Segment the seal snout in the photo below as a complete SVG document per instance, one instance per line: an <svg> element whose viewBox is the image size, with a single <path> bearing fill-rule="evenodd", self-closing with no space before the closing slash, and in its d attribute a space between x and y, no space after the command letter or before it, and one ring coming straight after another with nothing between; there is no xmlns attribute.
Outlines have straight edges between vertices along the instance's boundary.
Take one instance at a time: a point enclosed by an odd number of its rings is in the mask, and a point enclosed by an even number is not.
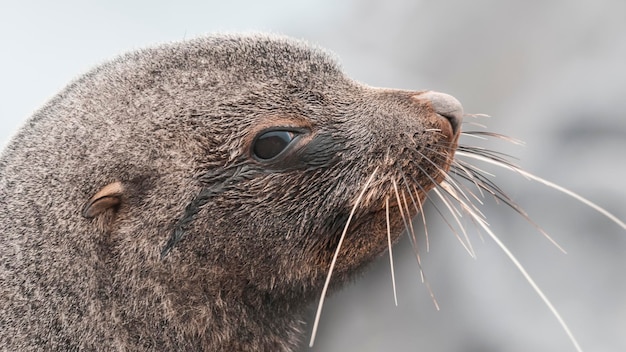
<svg viewBox="0 0 626 352"><path fill-rule="evenodd" d="M426 91L426 92L412 96L413 99L422 102L429 102L435 112L448 120L452 127L454 135L459 131L463 116L463 108L460 102L452 96L448 94L432 91Z"/></svg>

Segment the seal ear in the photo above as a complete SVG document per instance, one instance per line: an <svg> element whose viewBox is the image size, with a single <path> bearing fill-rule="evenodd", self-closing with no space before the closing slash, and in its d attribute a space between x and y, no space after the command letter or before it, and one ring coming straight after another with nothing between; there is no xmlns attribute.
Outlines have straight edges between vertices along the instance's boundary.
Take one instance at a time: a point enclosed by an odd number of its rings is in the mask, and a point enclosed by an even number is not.
<svg viewBox="0 0 626 352"><path fill-rule="evenodd" d="M122 183L118 181L105 186L96 193L83 207L82 216L86 218L93 218L109 209L114 207L120 204L124 189Z"/></svg>

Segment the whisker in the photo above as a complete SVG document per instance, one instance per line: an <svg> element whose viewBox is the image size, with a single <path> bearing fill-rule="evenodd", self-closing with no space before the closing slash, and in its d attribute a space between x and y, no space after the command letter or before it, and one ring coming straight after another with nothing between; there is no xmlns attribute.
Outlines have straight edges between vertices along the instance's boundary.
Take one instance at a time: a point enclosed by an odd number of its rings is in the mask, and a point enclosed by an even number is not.
<svg viewBox="0 0 626 352"><path fill-rule="evenodd" d="M484 229L492 240L494 241L507 256L542 300L557 320L578 352L582 352L583 351L573 334L558 311L528 273L519 261L491 230L486 222L480 217L475 214L470 208L466 208L469 214L475 219L476 223Z"/></svg>
<svg viewBox="0 0 626 352"><path fill-rule="evenodd" d="M458 222L457 216L458 217L462 217L461 213L458 209L447 202L447 199L441 199L442 197L445 198L445 195L439 191L439 188L443 188L446 190L446 194L448 188L440 187L435 187L432 192L439 193L438 196L446 206L454 218L457 219L457 224ZM444 180L438 185L440 186L445 183L447 185L446 186L450 187L450 183L449 185L446 180Z"/></svg>
<svg viewBox="0 0 626 352"><path fill-rule="evenodd" d="M470 153L474 155L481 155L490 159L495 160L513 167L520 168L509 160L512 159L517 159L512 156L505 153L500 152L491 150L486 148L474 146L460 145L457 149L457 155L460 151L461 153L465 152Z"/></svg>
<svg viewBox="0 0 626 352"><path fill-rule="evenodd" d="M483 189L488 187L481 185L483 183L478 176L483 176L485 175L477 174L475 170L470 170L457 161L455 159L455 165L451 166L450 172L447 175L446 179L454 179L454 176L457 176L463 179L468 181L475 186L479 193L480 197L473 192L468 186L460 182L456 182L457 188L463 187L467 193L471 195L473 199L481 205L484 205L483 199L485 198L485 194L483 191ZM476 211L482 214L478 207L474 205L472 201L466 196L465 197L472 205ZM462 171L464 172L460 172L459 169ZM489 192L490 194L493 192Z"/></svg>
<svg viewBox="0 0 626 352"><path fill-rule="evenodd" d="M374 178L379 168L377 167L372 173L364 185L350 213L345 226L341 235L331 262L324 286L322 291L315 318L309 347L313 347L318 327L322 309L333 271L343 242L352 219L364 195Z"/></svg>
<svg viewBox="0 0 626 352"><path fill-rule="evenodd" d="M461 184L454 179L451 175L440 168L440 167L436 166L444 176L444 181L448 183L451 186L450 189L461 194L463 198L469 202L472 206L476 212L478 212L481 216L485 217L477 206L473 204L472 200L466 195L466 192L470 194L479 204L483 205L483 202L465 185Z"/></svg>
<svg viewBox="0 0 626 352"><path fill-rule="evenodd" d="M458 176L471 182L481 189L486 191L495 197L500 196L499 200L505 202L510 199L504 191L486 176L495 177L495 175L489 173L463 160L455 159L459 166L460 164L468 174L458 172L457 167L451 167L450 174L454 176Z"/></svg>
<svg viewBox="0 0 626 352"><path fill-rule="evenodd" d="M477 168L470 164L464 167L461 160L454 159L451 167L450 172L446 172L429 158L420 153L424 159L429 162L445 176L445 180L454 188L458 190L473 208L475 212L479 214L484 218L487 218L482 212L465 193L463 189L470 194L479 204L483 205L482 200L471 191L466 185L457 183L451 175L456 175L473 183L479 191L480 195L484 198L483 188L489 192L498 201L501 197L506 199L506 194L502 191L494 184L489 179L485 178L484 174L492 175L487 172ZM468 250L458 233L448 222L443 215L439 212L457 238L467 250ZM447 159L447 155L432 148L425 148L433 152L436 156ZM464 235L471 248L471 243L461 223L457 218L457 222L463 229ZM480 238L484 243L484 237L478 232ZM502 193L503 196L499 196L497 192ZM465 172L461 173L458 169L459 168ZM510 202L505 199L502 202ZM475 257L471 252L470 256Z"/></svg>
<svg viewBox="0 0 626 352"><path fill-rule="evenodd" d="M474 121L469 121L465 122L464 120L463 124L466 125L468 125L477 127L485 129L487 128L487 125L482 124ZM463 135L467 133L467 131L461 131L462 136Z"/></svg>
<svg viewBox="0 0 626 352"><path fill-rule="evenodd" d="M495 179L495 175L486 172L465 161L461 160L456 160L473 174L473 178L479 181L480 188L486 191L494 196L498 194L506 198L506 193L491 180L486 176L494 177ZM469 179L458 173L454 169L450 171L454 175L462 177L469 180Z"/></svg>
<svg viewBox="0 0 626 352"><path fill-rule="evenodd" d="M454 183L452 188L448 183L441 182L441 188L445 190L448 195L458 202L462 210L467 211L465 208L472 208L476 214L486 221L487 217L474 203L475 199L480 205L484 205L481 199L466 185L462 183ZM464 175L459 175L464 179L468 180L471 179L471 183L474 184L480 193L481 197L485 196L482 189L487 186L480 185L470 172L469 178ZM473 200L464 195L462 200L454 189L460 189L461 187L472 196ZM485 240L479 230L477 235L484 244ZM474 219L470 216L470 220L476 225L477 225ZM453 179L449 174L446 180L448 180L448 178ZM497 202L498 200L498 196L494 195ZM464 198L467 202L463 201Z"/></svg>
<svg viewBox="0 0 626 352"><path fill-rule="evenodd" d="M569 196L577 200L595 210L611 220L616 224L626 230L626 224L610 212L584 197L564 187L555 184L549 181L516 167L480 156L467 153L461 153L460 155L472 158L486 162L509 170L520 174L528 179L534 180Z"/></svg>
<svg viewBox="0 0 626 352"><path fill-rule="evenodd" d="M492 116L485 114L480 113L470 114L467 113L462 115L465 117L466 115L467 117L476 118L489 118Z"/></svg>
<svg viewBox="0 0 626 352"><path fill-rule="evenodd" d="M473 203L465 193L467 191L479 204L483 205L483 202L465 185L461 186L450 174L451 173L456 174L461 173L456 169L459 168L469 177L461 177L474 183L479 191L482 197L484 197L481 187L477 184L475 172L471 172L456 160L453 160L450 171L448 173L432 160L423 155L421 152L418 152L423 158L436 168L455 189L472 205L477 212L483 215L481 211ZM443 158L447 158L447 155L436 150L436 149L425 147L430 151Z"/></svg>
<svg viewBox="0 0 626 352"><path fill-rule="evenodd" d="M419 249L414 232L412 229L412 224L409 228L410 221L408 212L405 216L403 206L395 179L392 179L392 183L394 188L394 191L399 210L405 226L406 231L413 248L415 254L419 269L422 282L424 281L424 276L421 264L421 259L419 253Z"/></svg>
<svg viewBox="0 0 626 352"><path fill-rule="evenodd" d="M440 310L439 304L429 283L425 276L423 268L421 263L421 259L419 253L419 249L418 244L414 232L412 232L413 239L408 231L409 229L407 226L407 233L412 244L416 258L420 274L421 281L426 287L428 291L432 301L436 309ZM397 182L393 178L392 183L394 187L394 191L402 217L406 227L406 218L403 212L402 208L402 204L397 186ZM408 205L406 202L406 198L403 192L404 202L408 212ZM408 221L411 222L410 218ZM412 230L412 223L411 228Z"/></svg>
<svg viewBox="0 0 626 352"><path fill-rule="evenodd" d="M485 138L484 137L492 137L496 138L512 143L512 144L524 146L526 144L524 141L505 135L499 133L484 131L465 131L461 133L466 136L472 136L477 137L482 135L484 140Z"/></svg>
<svg viewBox="0 0 626 352"><path fill-rule="evenodd" d="M491 230L488 223L460 198L452 191L450 194L472 218L475 223L487 232L487 233L508 257L543 301L560 324L577 350L578 351L582 351L571 331L560 314L521 264L512 253L499 239ZM442 188L446 188L450 185L442 183Z"/></svg>
<svg viewBox="0 0 626 352"><path fill-rule="evenodd" d="M402 174L402 178L404 182L405 187L408 193L414 208L415 208L416 212L420 212L419 211L415 198L412 193L408 182L403 172Z"/></svg>
<svg viewBox="0 0 626 352"><path fill-rule="evenodd" d="M397 293L396 287L395 274L393 258L392 250L391 231L390 225L389 202L389 197L386 197L385 201L386 209L386 217L387 233L388 245L390 264L392 283L394 298L395 305L398 306Z"/></svg>
<svg viewBox="0 0 626 352"><path fill-rule="evenodd" d="M532 180L543 184L575 199L600 213L622 228L626 230L626 224L617 217L605 209L595 203L573 191L553 183L521 169L521 168L487 158L483 156L466 153L461 152L459 155L479 160L517 173L529 180ZM509 206L514 205L512 208L522 215L525 219L539 230L542 234L546 238L562 251L566 252L538 225L532 221L528 215L516 204L510 200Z"/></svg>
<svg viewBox="0 0 626 352"><path fill-rule="evenodd" d="M403 203L404 208L406 212L408 221L409 228L409 232L417 248L417 241L411 218L410 217L407 200L405 195L405 191L401 192Z"/></svg>
<svg viewBox="0 0 626 352"><path fill-rule="evenodd" d="M432 301L436 309L436 310L440 310L438 302L430 284L426 277L421 261L421 258L419 252L419 246L415 234L413 230L412 223L410 220L409 223L411 228L412 244L414 248L414 252L416 256L418 267L420 275L421 281L426 287L428 291ZM408 215L408 206L406 198L403 191L402 196Z"/></svg>
<svg viewBox="0 0 626 352"><path fill-rule="evenodd" d="M459 164L454 161L456 164L452 167L461 169L464 174L468 176L467 180L474 184L476 188L479 192L480 196L484 198L484 194L482 190L478 185L473 175L466 168ZM474 200L478 202L480 205L484 205L483 201L473 192L464 184L457 185L462 186L466 192L470 194ZM454 178L447 173L447 178L452 179ZM459 170L454 170L455 175ZM474 206L475 209L478 210L478 207ZM472 205L474 204L468 199Z"/></svg>
<svg viewBox="0 0 626 352"><path fill-rule="evenodd" d="M474 182L479 188L484 190L491 194L497 201L501 201L512 209L521 216L558 249L563 253L567 253L563 247L547 233L544 229L531 219L529 215L513 200L508 195L489 180L479 173L475 173L474 175L479 182ZM467 179L466 175L460 174L454 174L457 176ZM472 166L463 161L458 161L470 166Z"/></svg>
<svg viewBox="0 0 626 352"><path fill-rule="evenodd" d="M434 192L448 208L467 238L464 228L457 217L458 209L454 207L438 187L442 189L459 204L464 211L468 213L474 222L490 236L509 258L544 302L559 322L578 351L582 351L571 331L555 308L517 259L490 229L482 214L480 214L459 185L446 178L439 186L433 189ZM561 250L563 249L540 228L530 220L529 216L504 192L491 181L485 177L487 173L468 163L460 160L454 163L451 169L452 174L467 180L476 186L482 196L484 196L483 190L489 192L495 199L503 202L519 213L528 221L534 225ZM572 192L535 176L522 171L519 167L509 161L510 156L483 148L462 146L457 149L457 155L464 156L480 160L514 171L518 172L526 177L545 184L580 200L607 216L623 227L622 222L603 209ZM471 136L500 138L514 143L519 142L495 133L466 133ZM455 190L461 192L463 199ZM442 156L437 151L433 150L436 154ZM469 191L474 198L478 198ZM463 198L472 205L468 205ZM460 241L466 249L465 243Z"/></svg>
<svg viewBox="0 0 626 352"><path fill-rule="evenodd" d="M467 245L463 240L456 230L438 208L435 203L431 201L433 205L442 218L443 219L462 245L468 252L472 258L476 258L475 253L467 235L464 227L460 223L455 213L455 208L450 206L450 205L442 195L442 194L437 192L437 194L444 203L449 210L453 215L456 221L461 227L463 234L467 241ZM434 190L436 191L436 187L439 187L438 182L428 173L423 170L423 168L418 165L417 166L422 172L435 186ZM430 163L435 166L436 169L444 175L448 174L437 165L429 158L425 156L425 155L418 151L422 158L426 160ZM420 184L412 178L413 182L418 185ZM426 196L429 200L430 198L426 192Z"/></svg>
<svg viewBox="0 0 626 352"><path fill-rule="evenodd" d="M461 209L465 210L464 207L469 207L470 206L462 199L466 199L471 206L476 214L486 220L486 218L474 205L468 197L461 198L455 187L445 180L439 184L439 188L443 189L447 195L451 197L455 200L461 205ZM461 230L469 247L474 255L473 257L476 258L476 252L475 252L466 230L461 221L462 214L450 201L446 200L446 206L451 207L457 212L458 216L457 218L453 213L452 215L455 219ZM445 195L441 194L439 198L444 198ZM439 189L435 189L435 192L439 193Z"/></svg>
<svg viewBox="0 0 626 352"><path fill-rule="evenodd" d="M495 177L495 175L477 167L476 166L455 158L451 167L451 172L455 174L465 174L470 178L466 179L474 183L475 183L474 179L476 175L480 175L492 177ZM462 172L459 172L459 168Z"/></svg>
<svg viewBox="0 0 626 352"><path fill-rule="evenodd" d="M413 187L415 191L419 212L421 215L424 226L425 236L426 246L426 250L428 253L430 248L429 239L429 235L423 206L421 200L418 195L417 188Z"/></svg>
<svg viewBox="0 0 626 352"><path fill-rule="evenodd" d="M408 214L404 215L404 210L402 206L402 202L401 202L398 189L396 180L392 178L392 183L394 190L398 207L400 211L400 214L404 224L407 233L409 233L409 229L408 222L411 220L407 218Z"/></svg>
<svg viewBox="0 0 626 352"><path fill-rule="evenodd" d="M423 283L426 287L428 291L432 301L437 311L441 310L440 309L438 302L429 282L426 278L425 275L422 274L422 281Z"/></svg>
<svg viewBox="0 0 626 352"><path fill-rule="evenodd" d="M560 314L529 274L524 267L490 228L484 216L467 196L461 190L465 189L473 197L480 202L477 196L463 184L463 189L454 182L448 181L456 176L466 180L473 184L484 199L483 190L492 195L496 201L502 201L521 215L534 226L559 249L563 250L546 232L533 222L523 209L489 179L485 175L492 175L467 162L455 158L450 170L450 178L446 178L439 186L442 190L446 191L447 195L456 201L463 211L470 215L472 221L485 231L511 261L548 308L557 320L578 352L583 350ZM480 147L466 146L459 146L456 152L457 156L466 157L485 162L517 173L530 180L538 182L576 199L600 213L625 230L626 224L610 212L589 200L570 190L523 170L518 166L510 162L511 156ZM477 131L462 132L463 135L480 139L497 138L514 144L523 145L523 142L497 133ZM458 223L455 213L450 208L452 204L438 188L432 189L446 205Z"/></svg>
<svg viewBox="0 0 626 352"><path fill-rule="evenodd" d="M466 242L467 242L467 246L463 241L460 236L457 235L457 237L469 252L472 258L476 259L476 255L466 232L465 228L457 215L458 211L446 198L439 190L437 186L436 188L433 188L433 192L437 195L446 206L449 210L462 232Z"/></svg>
<svg viewBox="0 0 626 352"><path fill-rule="evenodd" d="M406 212L407 216L407 219L409 219L408 223L411 236L412 236L415 242L416 243L417 243L416 240L415 232L410 217L409 209L407 201L404 190L403 192L401 192L404 208Z"/></svg>
<svg viewBox="0 0 626 352"><path fill-rule="evenodd" d="M408 193L411 199L417 214L418 213L421 214L424 226L425 237L426 241L426 251L429 252L429 239L425 216L423 210L422 204L418 193L416 188L414 186L415 193L415 197L403 172L402 176Z"/></svg>
<svg viewBox="0 0 626 352"><path fill-rule="evenodd" d="M461 237L456 230L449 221L429 195L429 194L425 192L416 180L411 177L415 185L417 185L422 191L426 195L426 199L428 199L443 221L444 221L455 236L459 240L461 244L469 254L470 256L474 257L471 250L467 246L463 241ZM432 182L436 185L436 183L431 177Z"/></svg>

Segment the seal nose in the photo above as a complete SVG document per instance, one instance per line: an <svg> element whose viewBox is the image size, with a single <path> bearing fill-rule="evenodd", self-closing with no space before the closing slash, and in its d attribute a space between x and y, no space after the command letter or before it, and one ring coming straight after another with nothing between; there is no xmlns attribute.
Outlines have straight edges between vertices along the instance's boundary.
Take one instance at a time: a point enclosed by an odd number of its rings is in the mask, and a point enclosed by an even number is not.
<svg viewBox="0 0 626 352"><path fill-rule="evenodd" d="M448 119L454 132L457 133L460 127L463 117L463 108L461 104L457 99L450 95L443 93L432 91L429 91L413 96L413 98L419 101L429 101L432 107L436 113Z"/></svg>

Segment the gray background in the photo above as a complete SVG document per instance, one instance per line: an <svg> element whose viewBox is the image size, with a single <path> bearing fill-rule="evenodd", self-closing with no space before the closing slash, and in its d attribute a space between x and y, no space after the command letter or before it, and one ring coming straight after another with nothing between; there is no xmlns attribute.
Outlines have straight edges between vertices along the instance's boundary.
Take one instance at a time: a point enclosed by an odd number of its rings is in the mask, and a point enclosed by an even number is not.
<svg viewBox="0 0 626 352"><path fill-rule="evenodd" d="M624 220L626 216L626 191L622 178L626 170L626 4L625 0L520 2L483 0L475 1L345 1L338 5L331 1L269 1L196 2L120 1L95 2L75 1L0 3L0 141L3 145L32 112L77 75L121 52L160 42L189 38L216 31L273 31L305 39L336 51L350 76L369 85L413 89L432 89L450 93L463 102L466 112L491 114L484 122L493 130L525 140L526 147L512 147L500 142L488 146L517 156L525 169L570 188L598 202ZM407 240L395 247L399 307L394 307L387 256L381 258L363 277L327 301L315 347L306 351L574 351L555 319L495 244L470 230L478 259L470 258L432 207L427 212L432 251L422 254L425 272L442 310L436 311L425 286L419 282L418 270ZM519 258L560 311L586 351L626 351L626 232L596 213L551 190L506 171L499 171L496 179L569 253L562 254L530 226L504 207L490 204L485 211L493 229Z"/></svg>

